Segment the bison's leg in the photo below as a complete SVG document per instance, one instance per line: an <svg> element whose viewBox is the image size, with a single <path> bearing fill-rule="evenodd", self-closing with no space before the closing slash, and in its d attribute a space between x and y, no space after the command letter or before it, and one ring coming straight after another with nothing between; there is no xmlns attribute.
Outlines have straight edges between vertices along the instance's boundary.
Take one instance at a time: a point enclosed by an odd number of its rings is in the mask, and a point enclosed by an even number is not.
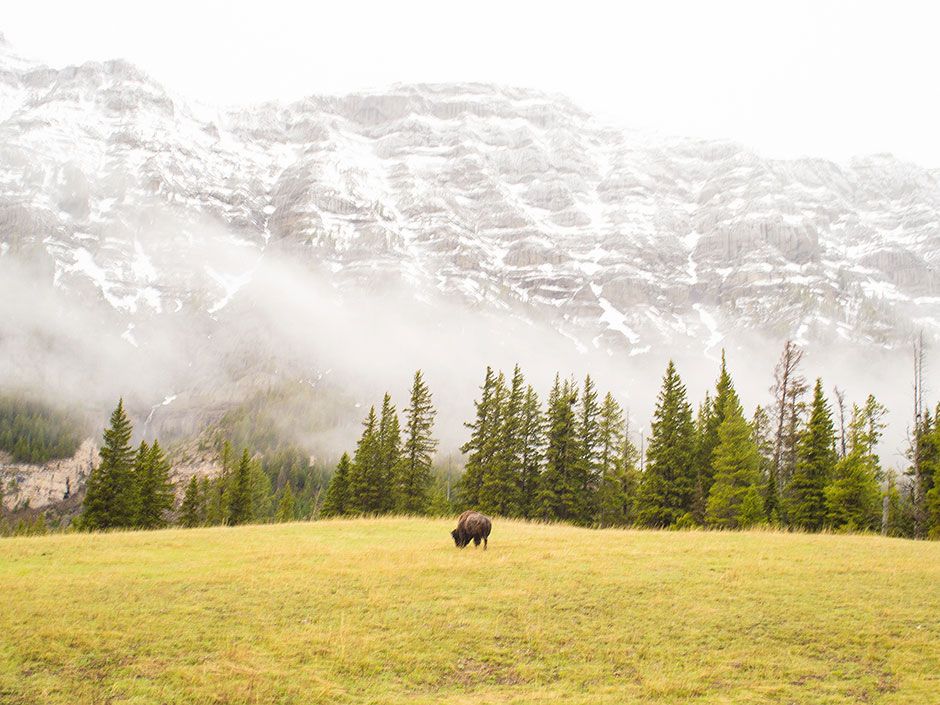
<svg viewBox="0 0 940 705"><path fill-rule="evenodd" d="M486 550L488 541L488 537L484 536L483 541L483 546L484 550Z"/></svg>
<svg viewBox="0 0 940 705"><path fill-rule="evenodd" d="M477 547L480 545L481 539L479 536L475 536L473 540L474 542L475 547Z"/></svg>

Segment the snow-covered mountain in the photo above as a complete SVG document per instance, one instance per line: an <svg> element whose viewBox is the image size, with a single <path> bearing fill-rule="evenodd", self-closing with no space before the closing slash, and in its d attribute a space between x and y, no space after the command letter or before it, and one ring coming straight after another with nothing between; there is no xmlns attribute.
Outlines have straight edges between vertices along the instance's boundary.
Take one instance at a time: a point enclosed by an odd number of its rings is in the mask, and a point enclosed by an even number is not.
<svg viewBox="0 0 940 705"><path fill-rule="evenodd" d="M818 343L841 341L884 347L899 346L917 328L940 334L940 172L878 154L841 165L820 159L772 160L734 143L658 137L607 126L562 97L529 90L478 84L402 85L384 91L308 98L292 104L267 104L235 110L208 109L182 99L124 60L54 69L22 58L0 40L0 258L38 262L56 289L89 304L97 302L129 346L154 322L184 315L214 326L252 278L258 262L274 252L328 274L338 287L378 290L384 281L400 283L422 295L443 295L476 307L548 323L585 349L600 348L641 355L667 340L713 349L731 331L746 329Z"/></svg>

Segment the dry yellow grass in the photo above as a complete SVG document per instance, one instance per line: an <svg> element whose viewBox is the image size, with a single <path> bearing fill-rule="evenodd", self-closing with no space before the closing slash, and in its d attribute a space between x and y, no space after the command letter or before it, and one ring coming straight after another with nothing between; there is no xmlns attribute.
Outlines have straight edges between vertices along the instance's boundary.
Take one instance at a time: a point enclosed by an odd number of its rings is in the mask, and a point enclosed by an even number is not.
<svg viewBox="0 0 940 705"><path fill-rule="evenodd" d="M604 531L496 521L489 550L455 549L448 535L453 522L421 519L380 519L101 535L67 535L0 540L0 703L81 703L617 703L906 703L925 705L940 702L940 544L866 537L739 533Z"/></svg>

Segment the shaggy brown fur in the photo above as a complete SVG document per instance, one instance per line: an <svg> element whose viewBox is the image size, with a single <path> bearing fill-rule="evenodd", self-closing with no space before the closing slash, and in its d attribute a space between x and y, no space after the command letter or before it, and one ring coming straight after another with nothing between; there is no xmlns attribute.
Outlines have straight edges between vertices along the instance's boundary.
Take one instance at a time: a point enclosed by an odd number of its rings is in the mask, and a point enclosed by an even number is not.
<svg viewBox="0 0 940 705"><path fill-rule="evenodd" d="M475 511L469 510L462 513L458 519L457 528L450 533L458 548L463 548L473 541L475 546L479 546L482 540L485 551L492 526L489 518Z"/></svg>

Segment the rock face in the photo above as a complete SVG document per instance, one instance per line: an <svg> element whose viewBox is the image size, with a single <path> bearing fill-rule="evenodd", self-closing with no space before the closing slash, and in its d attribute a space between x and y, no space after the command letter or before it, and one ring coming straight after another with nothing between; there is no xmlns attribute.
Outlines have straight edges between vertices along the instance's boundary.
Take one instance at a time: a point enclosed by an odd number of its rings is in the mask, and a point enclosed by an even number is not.
<svg viewBox="0 0 940 705"><path fill-rule="evenodd" d="M73 457L36 465L11 463L9 458L0 458L0 480L3 490L2 497L3 507L8 510L20 509L26 506L37 508L61 501L83 488L89 475L98 462L97 448L92 440L86 440L81 445Z"/></svg>
<svg viewBox="0 0 940 705"><path fill-rule="evenodd" d="M387 90L218 112L185 102L127 62L115 61L54 69L24 60L3 43L0 47L0 257L39 261L49 280L72 296L102 303L131 346L153 320L184 316L215 320L253 275L243 256L276 253L329 270L339 286L374 288L386 279L547 323L582 342L639 353L677 338L714 344L730 328L751 329L825 343L837 340L891 347L919 328L940 332L940 173L879 154L842 165L815 159L772 161L730 142L659 138L607 127L562 97L520 89L474 84L396 86Z"/></svg>

